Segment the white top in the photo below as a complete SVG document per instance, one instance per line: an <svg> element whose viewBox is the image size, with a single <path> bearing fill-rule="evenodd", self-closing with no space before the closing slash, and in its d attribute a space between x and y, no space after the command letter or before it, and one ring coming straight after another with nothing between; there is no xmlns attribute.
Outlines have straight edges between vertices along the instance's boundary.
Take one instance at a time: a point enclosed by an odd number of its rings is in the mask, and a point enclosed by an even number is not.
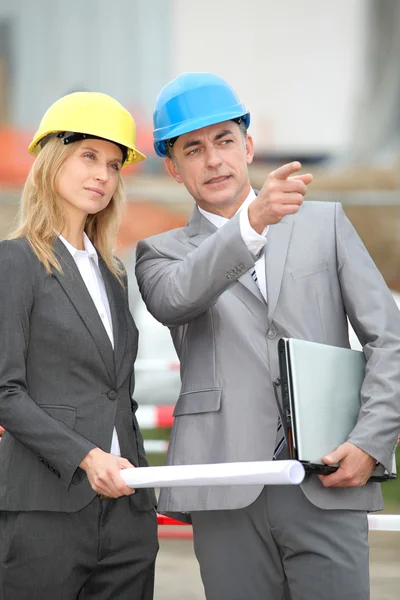
<svg viewBox="0 0 400 600"><path fill-rule="evenodd" d="M268 229L268 225L263 231L261 235L256 232L251 226L249 221L248 210L251 203L256 197L255 191L251 188L250 193L237 211L240 215L240 229L242 237L248 249L256 257L255 265L255 269L257 277L257 283L264 298L267 302L266 274L265 273L265 256L263 250L267 241L266 237ZM199 212L219 229L230 220L222 216L211 213L199 207Z"/></svg>
<svg viewBox="0 0 400 600"><path fill-rule="evenodd" d="M97 252L86 233L83 234L84 250L79 250L72 245L60 234L59 237L73 258L92 299L101 319L112 346L114 349L114 343L111 313L103 279L99 266L99 262ZM121 455L119 443L115 427L114 427L110 453L119 456Z"/></svg>

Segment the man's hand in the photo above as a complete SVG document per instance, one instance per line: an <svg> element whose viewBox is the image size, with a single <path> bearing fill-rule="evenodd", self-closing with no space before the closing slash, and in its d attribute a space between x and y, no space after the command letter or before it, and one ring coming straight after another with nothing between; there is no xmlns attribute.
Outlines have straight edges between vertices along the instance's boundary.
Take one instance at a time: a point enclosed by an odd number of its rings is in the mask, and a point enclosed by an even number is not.
<svg viewBox="0 0 400 600"><path fill-rule="evenodd" d="M376 459L371 456L350 442L345 442L333 452L323 458L323 462L328 465L333 465L340 462L339 470L329 475L319 475L319 479L325 487L350 487L363 486L372 474L376 466Z"/></svg>
<svg viewBox="0 0 400 600"><path fill-rule="evenodd" d="M295 173L301 169L301 163L297 161L283 165L269 174L264 184L257 197L249 206L249 221L254 230L261 234L264 229L269 225L278 223L285 215L297 213L307 191L307 186L312 180L312 174L307 174L290 177Z"/></svg>
<svg viewBox="0 0 400 600"><path fill-rule="evenodd" d="M98 494L108 498L117 498L123 496L128 496L136 491L128 487L120 476L120 469L135 467L127 459L107 453L98 448L93 448L86 456L80 464L81 468L86 471L91 486Z"/></svg>

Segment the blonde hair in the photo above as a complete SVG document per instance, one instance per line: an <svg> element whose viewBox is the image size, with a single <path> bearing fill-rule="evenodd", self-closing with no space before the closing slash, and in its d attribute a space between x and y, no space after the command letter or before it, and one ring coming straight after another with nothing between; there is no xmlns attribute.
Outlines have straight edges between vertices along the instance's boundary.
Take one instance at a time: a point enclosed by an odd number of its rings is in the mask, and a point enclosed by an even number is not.
<svg viewBox="0 0 400 600"><path fill-rule="evenodd" d="M62 273L62 269L53 249L53 245L58 237L58 232L63 230L65 223L65 218L62 211L57 188L57 181L63 165L76 148L75 143L66 146L56 137L47 142L36 159L31 169L23 190L19 214L19 225L16 230L9 235L8 239L26 237L34 252L45 268L46 272L50 274L53 268ZM113 254L118 228L120 224L125 197L122 180L120 176L118 185L107 207L98 213L88 215L85 226L85 232L98 251L107 266L121 284L124 271L120 262Z"/></svg>

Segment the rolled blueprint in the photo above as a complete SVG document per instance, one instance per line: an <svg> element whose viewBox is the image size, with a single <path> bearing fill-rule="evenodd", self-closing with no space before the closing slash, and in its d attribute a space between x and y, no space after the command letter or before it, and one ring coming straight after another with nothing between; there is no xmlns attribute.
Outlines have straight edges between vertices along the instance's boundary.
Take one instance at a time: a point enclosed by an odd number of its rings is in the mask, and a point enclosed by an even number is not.
<svg viewBox="0 0 400 600"><path fill-rule="evenodd" d="M300 462L292 460L284 461L265 461L207 464L128 468L121 471L121 475L128 486L133 488L154 487L169 487L247 485L291 485L301 483L305 474L304 467Z"/></svg>

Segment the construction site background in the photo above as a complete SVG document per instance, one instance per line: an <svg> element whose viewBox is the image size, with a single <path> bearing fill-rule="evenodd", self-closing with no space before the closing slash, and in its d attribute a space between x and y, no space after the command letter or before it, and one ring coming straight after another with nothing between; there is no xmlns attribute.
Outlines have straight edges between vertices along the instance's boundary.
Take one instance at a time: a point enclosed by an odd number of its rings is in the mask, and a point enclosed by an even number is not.
<svg viewBox="0 0 400 600"><path fill-rule="evenodd" d="M22 187L33 161L26 150L43 113L56 99L72 91L102 91L115 97L134 114L138 129L137 146L149 159L129 169L124 177L128 200L118 239L118 253L128 258L138 239L184 224L194 205L186 190L168 177L162 162L153 152L151 113L157 93L165 83L185 71L212 71L228 80L251 111L250 132L255 138L256 158L249 170L253 187L260 190L268 173L279 165L292 160L301 160L304 172L314 173L306 200L340 201L391 289L400 291L400 8L398 0L335 0L309 0L305 3L294 0L201 0L118 0L111 8L107 0L34 0L0 0L0 240L15 227ZM162 540L157 566L155 597L159 600L200 600L204 597L191 540ZM398 533L371 532L371 600L393 600L398 597L400 549ZM387 512L400 513L400 479L383 485ZM145 437L168 438L169 431L145 431ZM163 456L150 455L153 464L163 462Z"/></svg>
<svg viewBox="0 0 400 600"><path fill-rule="evenodd" d="M400 291L400 163L396 168L386 169L374 169L367 165L348 168L335 174L325 171L322 167L306 165L305 169L314 173L314 181L310 186L306 200L324 200L342 202L346 213L355 227L389 286L396 291ZM127 247L133 246L142 238L172 228L182 226L193 208L193 202L183 187L176 184L166 173L151 174L138 170L124 179L128 200L122 225L120 230L118 247L122 254ZM6 178L2 178L0 169L0 239L4 238L15 225L21 193L22 178L10 182L9 171ZM275 168L276 164L263 164L257 163L250 168L252 185L257 189L261 188L269 172Z"/></svg>

